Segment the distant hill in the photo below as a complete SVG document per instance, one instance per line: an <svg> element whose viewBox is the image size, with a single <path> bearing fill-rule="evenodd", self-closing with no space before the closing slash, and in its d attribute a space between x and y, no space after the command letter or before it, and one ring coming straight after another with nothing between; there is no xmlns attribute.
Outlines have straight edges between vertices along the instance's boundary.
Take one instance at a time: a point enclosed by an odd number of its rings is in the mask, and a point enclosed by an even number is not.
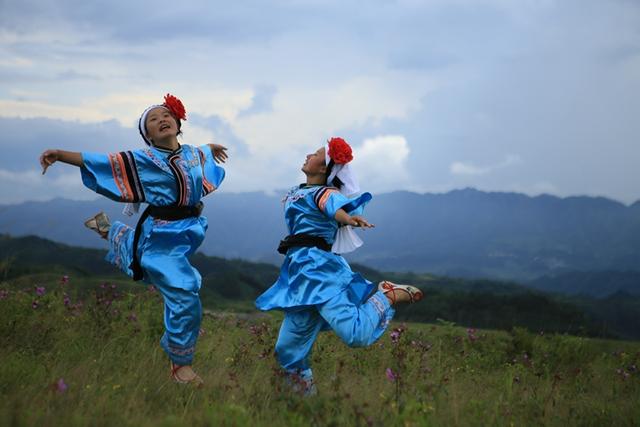
<svg viewBox="0 0 640 427"><path fill-rule="evenodd" d="M48 277L73 276L76 283L87 283L88 279L113 280L127 284L132 289L146 285L142 282L134 282L112 265L104 260L106 250L75 247L32 236L16 238L0 234L0 278L11 281L25 276L35 277L41 280ZM191 261L200 272L203 279L202 293L204 298L212 301L217 297L239 300L248 300L254 298L274 282L278 275L279 269L272 264L256 263L239 260L232 260L195 254Z"/></svg>
<svg viewBox="0 0 640 427"><path fill-rule="evenodd" d="M636 271L598 271L596 272L570 272L564 273L554 276L543 276L533 281L527 283L528 286L546 292L552 292L570 295L585 295L600 298L605 298L615 294L626 294L640 296L640 272Z"/></svg>
<svg viewBox="0 0 640 427"><path fill-rule="evenodd" d="M422 273L385 273L360 265L352 264L353 269L361 273L374 283L386 279L401 283L410 283L420 287L427 295L423 303L398 308L396 319L401 320L432 322L442 319L473 327L508 329L519 326L535 331L558 332L596 336L640 339L640 296L629 293L627 288L615 291L600 299L585 295L572 297L533 290L515 283L483 279L470 279L452 278ZM62 275L72 276L72 288L79 292L85 292L98 283L116 282L125 289L136 291L146 286L141 282L134 282L103 260L106 251L74 247L32 236L15 238L0 235L0 276L4 282L20 288L56 283ZM244 310L254 311L253 300L273 283L278 276L279 268L271 264L219 258L196 254L191 260L203 276L201 295L205 307L240 307Z"/></svg>
<svg viewBox="0 0 640 427"><path fill-rule="evenodd" d="M359 231L366 245L346 258L379 270L427 272L455 277L482 277L521 280L532 280L544 275L552 276L573 271L627 270L640 272L640 202L628 206L605 198L583 197L560 198L547 195L532 197L515 193L488 193L470 189L464 189L441 194L424 194L398 192L376 195L366 210L366 216L377 226L374 230ZM207 255L278 263L281 258L275 250L279 241L286 233L282 216L281 196L262 193L231 194L222 192L207 198L205 212L211 226L201 250ZM0 232L18 236L33 234L69 244L92 247L106 247L103 241L82 226L84 219L103 209L114 219L123 219L132 225L136 219L124 218L120 213L122 205L103 199L92 201L73 201L56 199L48 202L37 202L0 206Z"/></svg>

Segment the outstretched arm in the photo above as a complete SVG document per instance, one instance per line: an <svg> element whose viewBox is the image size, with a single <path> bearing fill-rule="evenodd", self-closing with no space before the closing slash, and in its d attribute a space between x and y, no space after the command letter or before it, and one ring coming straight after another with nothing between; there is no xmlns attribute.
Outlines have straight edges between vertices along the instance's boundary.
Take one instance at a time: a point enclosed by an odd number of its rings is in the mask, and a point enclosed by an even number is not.
<svg viewBox="0 0 640 427"><path fill-rule="evenodd" d="M72 152L61 150L46 150L41 154L40 159L40 163L43 169L41 174L45 174L49 166L58 161L80 167L83 165L82 155L78 152Z"/></svg>
<svg viewBox="0 0 640 427"><path fill-rule="evenodd" d="M227 148L224 146L217 144L216 144L210 143L212 144L208 144L212 152L214 160L218 163L225 163L228 156L226 152Z"/></svg>
<svg viewBox="0 0 640 427"><path fill-rule="evenodd" d="M364 217L357 215L350 216L344 209L338 209L335 215L335 219L339 222L343 224L350 225L355 227L372 228L376 226L368 222Z"/></svg>

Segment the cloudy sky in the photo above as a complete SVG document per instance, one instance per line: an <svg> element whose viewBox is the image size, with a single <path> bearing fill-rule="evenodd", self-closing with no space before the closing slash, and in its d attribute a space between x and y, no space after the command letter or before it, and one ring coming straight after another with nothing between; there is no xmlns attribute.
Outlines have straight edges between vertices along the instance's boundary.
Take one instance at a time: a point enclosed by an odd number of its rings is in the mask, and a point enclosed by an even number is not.
<svg viewBox="0 0 640 427"><path fill-rule="evenodd" d="M401 189L419 192L441 192L470 186L484 190L567 195L601 195L629 203L640 197L640 2L629 0L399 0L182 1L0 0L0 191L0 204L60 197L83 199L96 197L81 185L77 169L60 164L41 177L37 157L46 148L107 152L139 147L143 144L134 126L141 111L170 91L184 101L188 115L182 142L198 145L214 141L228 146L231 156L221 191L275 191L301 182L300 167L306 153L314 151L330 136L343 136L354 145L358 173L364 188L378 193Z"/></svg>

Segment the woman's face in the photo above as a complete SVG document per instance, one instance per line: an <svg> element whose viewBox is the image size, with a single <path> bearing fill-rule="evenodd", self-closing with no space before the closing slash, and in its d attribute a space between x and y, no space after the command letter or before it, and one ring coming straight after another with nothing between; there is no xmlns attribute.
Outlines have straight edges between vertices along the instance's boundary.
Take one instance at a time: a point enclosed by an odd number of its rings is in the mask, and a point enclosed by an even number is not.
<svg viewBox="0 0 640 427"><path fill-rule="evenodd" d="M323 174L326 172L325 153L325 148L321 147L314 153L306 155L306 160L303 165L301 170L308 175L314 175Z"/></svg>
<svg viewBox="0 0 640 427"><path fill-rule="evenodd" d="M172 136L176 136L178 132L178 128L176 120L166 108L160 107L156 107L150 111L147 115L145 123L148 138L154 142L162 140Z"/></svg>

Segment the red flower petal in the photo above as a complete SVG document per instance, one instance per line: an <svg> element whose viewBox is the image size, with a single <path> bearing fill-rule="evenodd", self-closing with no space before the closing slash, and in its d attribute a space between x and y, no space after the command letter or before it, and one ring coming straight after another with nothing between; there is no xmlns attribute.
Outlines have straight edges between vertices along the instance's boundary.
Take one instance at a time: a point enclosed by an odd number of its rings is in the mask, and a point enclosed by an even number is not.
<svg viewBox="0 0 640 427"><path fill-rule="evenodd" d="M180 100L176 97L170 94L166 94L164 98L164 106L171 111L171 112L177 119L182 120L186 120L186 111L184 106Z"/></svg>
<svg viewBox="0 0 640 427"><path fill-rule="evenodd" d="M348 143L342 138L334 137L329 140L329 150L328 154L331 159L337 164L344 164L348 163L353 159L352 150Z"/></svg>

